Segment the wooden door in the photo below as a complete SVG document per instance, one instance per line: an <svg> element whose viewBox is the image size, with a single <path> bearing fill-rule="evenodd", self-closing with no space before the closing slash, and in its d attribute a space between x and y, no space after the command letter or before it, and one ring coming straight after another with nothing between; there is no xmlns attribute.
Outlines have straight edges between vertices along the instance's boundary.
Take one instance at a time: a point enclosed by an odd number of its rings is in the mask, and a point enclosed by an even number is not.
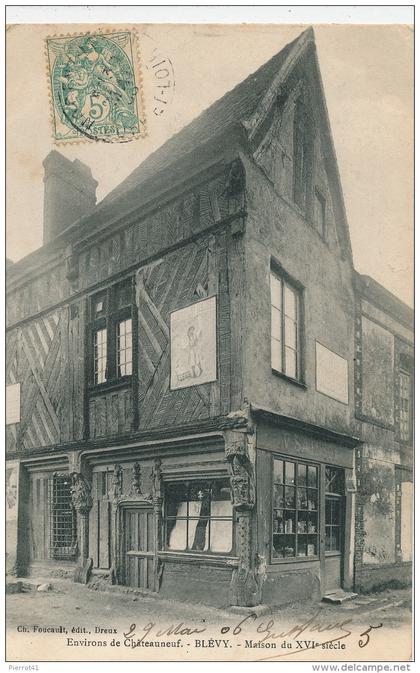
<svg viewBox="0 0 420 673"><path fill-rule="evenodd" d="M111 567L111 549L113 528L112 523L112 515L111 503L109 497L112 487L112 480L113 472L110 470L103 470L99 471L95 471L92 477L92 498L93 504L90 511L89 530L89 555L93 558L93 568L108 569Z"/></svg>
<svg viewBox="0 0 420 673"><path fill-rule="evenodd" d="M129 586L154 590L154 563L153 540L153 529L154 521L152 508L144 507L133 507L124 508L123 519L124 543L124 570L125 584Z"/></svg>
<svg viewBox="0 0 420 673"><path fill-rule="evenodd" d="M49 496L48 490L49 486L49 481L48 474L42 473L34 473L30 475L29 498L29 550L30 561L41 561L49 558L49 512L48 508Z"/></svg>

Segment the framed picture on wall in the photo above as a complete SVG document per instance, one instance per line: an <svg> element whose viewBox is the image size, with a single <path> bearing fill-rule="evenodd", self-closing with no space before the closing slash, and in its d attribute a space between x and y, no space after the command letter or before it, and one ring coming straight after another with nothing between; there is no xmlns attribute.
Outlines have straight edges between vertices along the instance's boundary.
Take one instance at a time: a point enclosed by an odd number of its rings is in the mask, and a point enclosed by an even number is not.
<svg viewBox="0 0 420 673"><path fill-rule="evenodd" d="M171 368L171 391L210 382L217 380L217 368L216 297L212 296L196 303L172 312L170 322Z"/></svg>

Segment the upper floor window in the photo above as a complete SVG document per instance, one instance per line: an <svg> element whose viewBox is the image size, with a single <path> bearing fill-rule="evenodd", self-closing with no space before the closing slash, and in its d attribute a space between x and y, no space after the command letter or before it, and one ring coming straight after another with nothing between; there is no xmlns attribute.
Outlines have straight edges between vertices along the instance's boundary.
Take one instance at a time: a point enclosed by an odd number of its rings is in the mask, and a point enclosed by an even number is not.
<svg viewBox="0 0 420 673"><path fill-rule="evenodd" d="M307 202L307 196L309 188L309 180L311 169L311 147L312 125L302 96L296 102L294 119L293 142L293 200L302 210L306 210Z"/></svg>
<svg viewBox="0 0 420 673"><path fill-rule="evenodd" d="M411 375L406 371L400 368L399 373L399 427L400 441L407 442L411 440L412 420L412 384Z"/></svg>
<svg viewBox="0 0 420 673"><path fill-rule="evenodd" d="M300 334L301 324L301 291L288 280L278 273L271 272L271 361L273 369L297 380L301 379L302 374L301 351L301 338Z"/></svg>
<svg viewBox="0 0 420 673"><path fill-rule="evenodd" d="M91 361L91 383L96 385L119 380L132 375L133 367L132 283L130 279L115 285L108 289L93 296L90 305Z"/></svg>

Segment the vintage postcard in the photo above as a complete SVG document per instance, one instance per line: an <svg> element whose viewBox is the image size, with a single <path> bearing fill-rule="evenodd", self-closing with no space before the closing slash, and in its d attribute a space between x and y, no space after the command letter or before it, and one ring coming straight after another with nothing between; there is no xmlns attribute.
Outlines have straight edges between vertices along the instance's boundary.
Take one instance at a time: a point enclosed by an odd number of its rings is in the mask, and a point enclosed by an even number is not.
<svg viewBox="0 0 420 673"><path fill-rule="evenodd" d="M411 598L413 543L413 25L408 22L382 24L262 23L234 24L129 22L125 12L123 22L9 23L6 38L7 175L6 390L6 653L7 662L150 662L155 661L400 662L402 671L413 658Z"/></svg>

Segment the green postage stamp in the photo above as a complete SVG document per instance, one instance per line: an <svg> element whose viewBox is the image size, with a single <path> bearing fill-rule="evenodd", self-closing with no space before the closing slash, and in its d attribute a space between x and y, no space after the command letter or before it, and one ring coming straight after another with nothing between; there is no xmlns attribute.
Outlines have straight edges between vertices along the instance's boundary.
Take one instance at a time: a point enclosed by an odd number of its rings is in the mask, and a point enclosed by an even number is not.
<svg viewBox="0 0 420 673"><path fill-rule="evenodd" d="M145 134L145 123L140 86L141 82L136 36L132 30L106 33L88 33L77 35L48 37L46 41L49 81L51 97L53 134L56 141L87 141L125 142Z"/></svg>

